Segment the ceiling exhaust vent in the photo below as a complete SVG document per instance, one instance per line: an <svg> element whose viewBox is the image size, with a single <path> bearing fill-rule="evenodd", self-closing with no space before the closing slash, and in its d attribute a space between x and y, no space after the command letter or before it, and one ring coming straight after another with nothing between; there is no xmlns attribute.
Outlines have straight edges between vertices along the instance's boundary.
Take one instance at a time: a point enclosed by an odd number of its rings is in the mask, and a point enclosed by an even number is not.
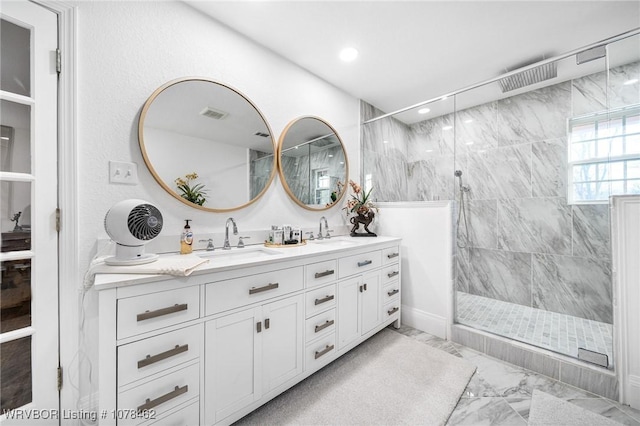
<svg viewBox="0 0 640 426"><path fill-rule="evenodd" d="M262 137L266 137L264 138L271 136L267 133L266 133L258 131L254 135Z"/></svg>
<svg viewBox="0 0 640 426"><path fill-rule="evenodd" d="M228 115L228 113L223 111L217 110L211 107L207 106L200 113L200 115L202 115L206 117L218 120L220 120L224 118Z"/></svg>
<svg viewBox="0 0 640 426"><path fill-rule="evenodd" d="M556 62L553 62L541 65L499 80L501 87L503 93L541 82L553 78L557 77L557 66Z"/></svg>

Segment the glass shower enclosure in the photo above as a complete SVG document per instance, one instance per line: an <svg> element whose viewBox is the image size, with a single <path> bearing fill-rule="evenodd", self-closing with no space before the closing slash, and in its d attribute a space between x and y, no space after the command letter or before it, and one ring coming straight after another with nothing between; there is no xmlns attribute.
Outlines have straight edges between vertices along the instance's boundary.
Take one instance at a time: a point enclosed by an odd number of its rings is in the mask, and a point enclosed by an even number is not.
<svg viewBox="0 0 640 426"><path fill-rule="evenodd" d="M415 201L448 200L453 201L455 322L613 369L613 307L609 204L609 195L640 194L640 37L637 33L560 59L541 61L487 82L387 116L370 105L362 104L363 181L375 186L379 201Z"/></svg>

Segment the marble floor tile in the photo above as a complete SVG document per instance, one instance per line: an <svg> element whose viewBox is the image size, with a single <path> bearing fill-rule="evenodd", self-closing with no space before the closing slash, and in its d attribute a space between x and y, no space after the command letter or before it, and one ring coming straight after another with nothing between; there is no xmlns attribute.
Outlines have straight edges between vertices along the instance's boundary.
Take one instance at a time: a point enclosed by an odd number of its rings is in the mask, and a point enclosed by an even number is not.
<svg viewBox="0 0 640 426"><path fill-rule="evenodd" d="M539 374L501 361L457 343L450 342L404 325L397 331L407 336L437 348L442 348L465 359L478 367L446 424L450 426L467 425L485 425L494 426L515 425L527 425L533 390L537 389L608 418L623 425L640 426L640 411Z"/></svg>

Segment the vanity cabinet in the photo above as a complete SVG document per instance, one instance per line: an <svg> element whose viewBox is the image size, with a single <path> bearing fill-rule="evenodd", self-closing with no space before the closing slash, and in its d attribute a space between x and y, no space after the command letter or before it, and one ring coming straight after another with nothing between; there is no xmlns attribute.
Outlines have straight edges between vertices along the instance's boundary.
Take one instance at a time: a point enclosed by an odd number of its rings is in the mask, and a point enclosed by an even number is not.
<svg viewBox="0 0 640 426"><path fill-rule="evenodd" d="M298 295L253 308L248 309L210 321L205 323L205 392L208 402L205 408L205 416L206 424L213 424L248 406L282 384L302 373L303 327L303 295Z"/></svg>
<svg viewBox="0 0 640 426"><path fill-rule="evenodd" d="M282 249L283 256L231 266L220 266L213 257L211 262L188 277L113 275L97 276L99 344L98 351L99 412L108 414L99 424L129 424L144 425L185 424L226 425L231 424L326 365L390 324L400 325L400 268L399 239L379 238L365 243L354 243L353 247L330 250L311 247L314 251ZM153 411L153 418L145 417L140 411L148 408Z"/></svg>

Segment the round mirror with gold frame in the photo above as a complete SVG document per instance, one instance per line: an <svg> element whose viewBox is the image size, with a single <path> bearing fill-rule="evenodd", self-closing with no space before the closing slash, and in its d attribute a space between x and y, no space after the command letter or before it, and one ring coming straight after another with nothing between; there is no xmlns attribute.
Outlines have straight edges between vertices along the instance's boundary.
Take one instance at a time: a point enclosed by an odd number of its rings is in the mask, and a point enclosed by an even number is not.
<svg viewBox="0 0 640 426"><path fill-rule="evenodd" d="M277 166L275 153L276 145L270 127L256 106L245 96L235 89L207 78L195 77L170 81L154 91L145 104L140 115L138 130L139 142L144 160L154 178L169 194L187 205L202 210L214 212L233 211L247 206L259 199L266 191L273 180Z"/></svg>
<svg viewBox="0 0 640 426"><path fill-rule="evenodd" d="M303 208L310 210L325 210L337 205L345 193L348 176L348 162L344 145L335 129L321 118L310 116L304 116L291 121L284 130L279 140L277 153L278 161L278 172L284 187L291 199Z"/></svg>

